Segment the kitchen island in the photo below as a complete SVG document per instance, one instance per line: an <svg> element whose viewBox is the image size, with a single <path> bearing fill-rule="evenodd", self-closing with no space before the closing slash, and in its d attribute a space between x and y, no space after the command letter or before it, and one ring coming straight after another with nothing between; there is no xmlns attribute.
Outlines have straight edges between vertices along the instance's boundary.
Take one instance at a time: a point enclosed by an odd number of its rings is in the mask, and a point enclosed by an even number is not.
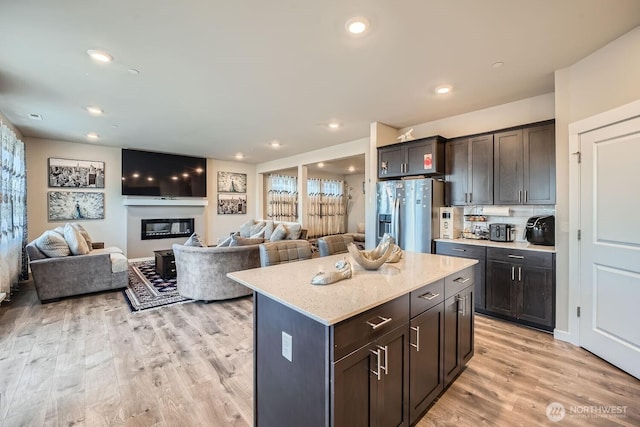
<svg viewBox="0 0 640 427"><path fill-rule="evenodd" d="M460 372L473 353L473 266L477 261L452 257L406 252L401 262L384 265L377 271L366 271L345 254L230 273L228 277L254 290L254 426L303 425L307 426L408 425L417 421L433 401ZM309 284L315 273L332 271L336 262L344 257L353 265L353 277L329 285L319 286Z"/></svg>

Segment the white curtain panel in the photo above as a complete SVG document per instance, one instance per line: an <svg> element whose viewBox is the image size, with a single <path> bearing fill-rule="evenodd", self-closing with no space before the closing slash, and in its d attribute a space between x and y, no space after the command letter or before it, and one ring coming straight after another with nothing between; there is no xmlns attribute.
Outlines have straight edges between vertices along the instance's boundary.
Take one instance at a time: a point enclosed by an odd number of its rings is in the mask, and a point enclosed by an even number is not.
<svg viewBox="0 0 640 427"><path fill-rule="evenodd" d="M297 220L297 205L298 201L297 196L297 177L278 175L272 175L268 176L267 185L267 218L272 220L294 222Z"/></svg>
<svg viewBox="0 0 640 427"><path fill-rule="evenodd" d="M345 232L346 210L344 190L346 184L342 181L319 179L308 179L307 188L308 193L306 202L308 237L313 238L336 234L340 234Z"/></svg>
<svg viewBox="0 0 640 427"><path fill-rule="evenodd" d="M24 246L26 242L26 177L25 150L23 142L17 139L14 133L3 123L0 127L1 148L0 155L0 287L0 293L6 293L6 299L10 299L12 289L16 288L22 272L26 272L26 258L24 254Z"/></svg>

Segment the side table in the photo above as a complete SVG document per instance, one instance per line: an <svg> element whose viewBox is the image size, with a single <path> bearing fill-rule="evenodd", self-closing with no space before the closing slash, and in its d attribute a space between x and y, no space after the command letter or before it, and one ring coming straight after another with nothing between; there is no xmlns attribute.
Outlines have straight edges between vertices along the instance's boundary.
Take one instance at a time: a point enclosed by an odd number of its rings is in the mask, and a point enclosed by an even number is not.
<svg viewBox="0 0 640 427"><path fill-rule="evenodd" d="M172 278L176 277L176 272L175 259L173 251L169 249L170 250L164 250L154 251L155 257L155 267L156 273L160 275L164 279Z"/></svg>

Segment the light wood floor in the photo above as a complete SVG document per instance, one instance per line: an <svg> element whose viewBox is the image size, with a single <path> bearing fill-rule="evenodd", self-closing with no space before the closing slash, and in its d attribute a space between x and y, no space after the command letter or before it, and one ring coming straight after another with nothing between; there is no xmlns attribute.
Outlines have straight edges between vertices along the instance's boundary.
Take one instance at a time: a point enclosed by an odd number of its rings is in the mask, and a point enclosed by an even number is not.
<svg viewBox="0 0 640 427"><path fill-rule="evenodd" d="M69 299L44 305L38 303L33 286L29 284L10 302L0 306L0 426L120 425L133 426L244 426L252 424L252 298L210 304L191 303L131 314L119 291ZM554 340L550 335L477 315L476 328L476 353L467 368L420 422L419 426L473 426L486 425L509 426L555 425L546 416L546 407L552 401L565 405L567 415L558 425L640 425L640 382L582 349ZM569 413L571 406L596 407L626 406L626 418L582 417Z"/></svg>

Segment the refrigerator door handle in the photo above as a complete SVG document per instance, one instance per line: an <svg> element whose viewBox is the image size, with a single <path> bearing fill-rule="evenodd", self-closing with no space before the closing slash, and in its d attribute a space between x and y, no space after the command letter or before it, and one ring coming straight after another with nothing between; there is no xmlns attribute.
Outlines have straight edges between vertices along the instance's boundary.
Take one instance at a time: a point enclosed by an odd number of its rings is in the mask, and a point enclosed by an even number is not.
<svg viewBox="0 0 640 427"><path fill-rule="evenodd" d="M400 202L398 197L394 202L393 217L392 219L393 223L391 236L395 239L396 243L400 244L399 227L399 216Z"/></svg>

